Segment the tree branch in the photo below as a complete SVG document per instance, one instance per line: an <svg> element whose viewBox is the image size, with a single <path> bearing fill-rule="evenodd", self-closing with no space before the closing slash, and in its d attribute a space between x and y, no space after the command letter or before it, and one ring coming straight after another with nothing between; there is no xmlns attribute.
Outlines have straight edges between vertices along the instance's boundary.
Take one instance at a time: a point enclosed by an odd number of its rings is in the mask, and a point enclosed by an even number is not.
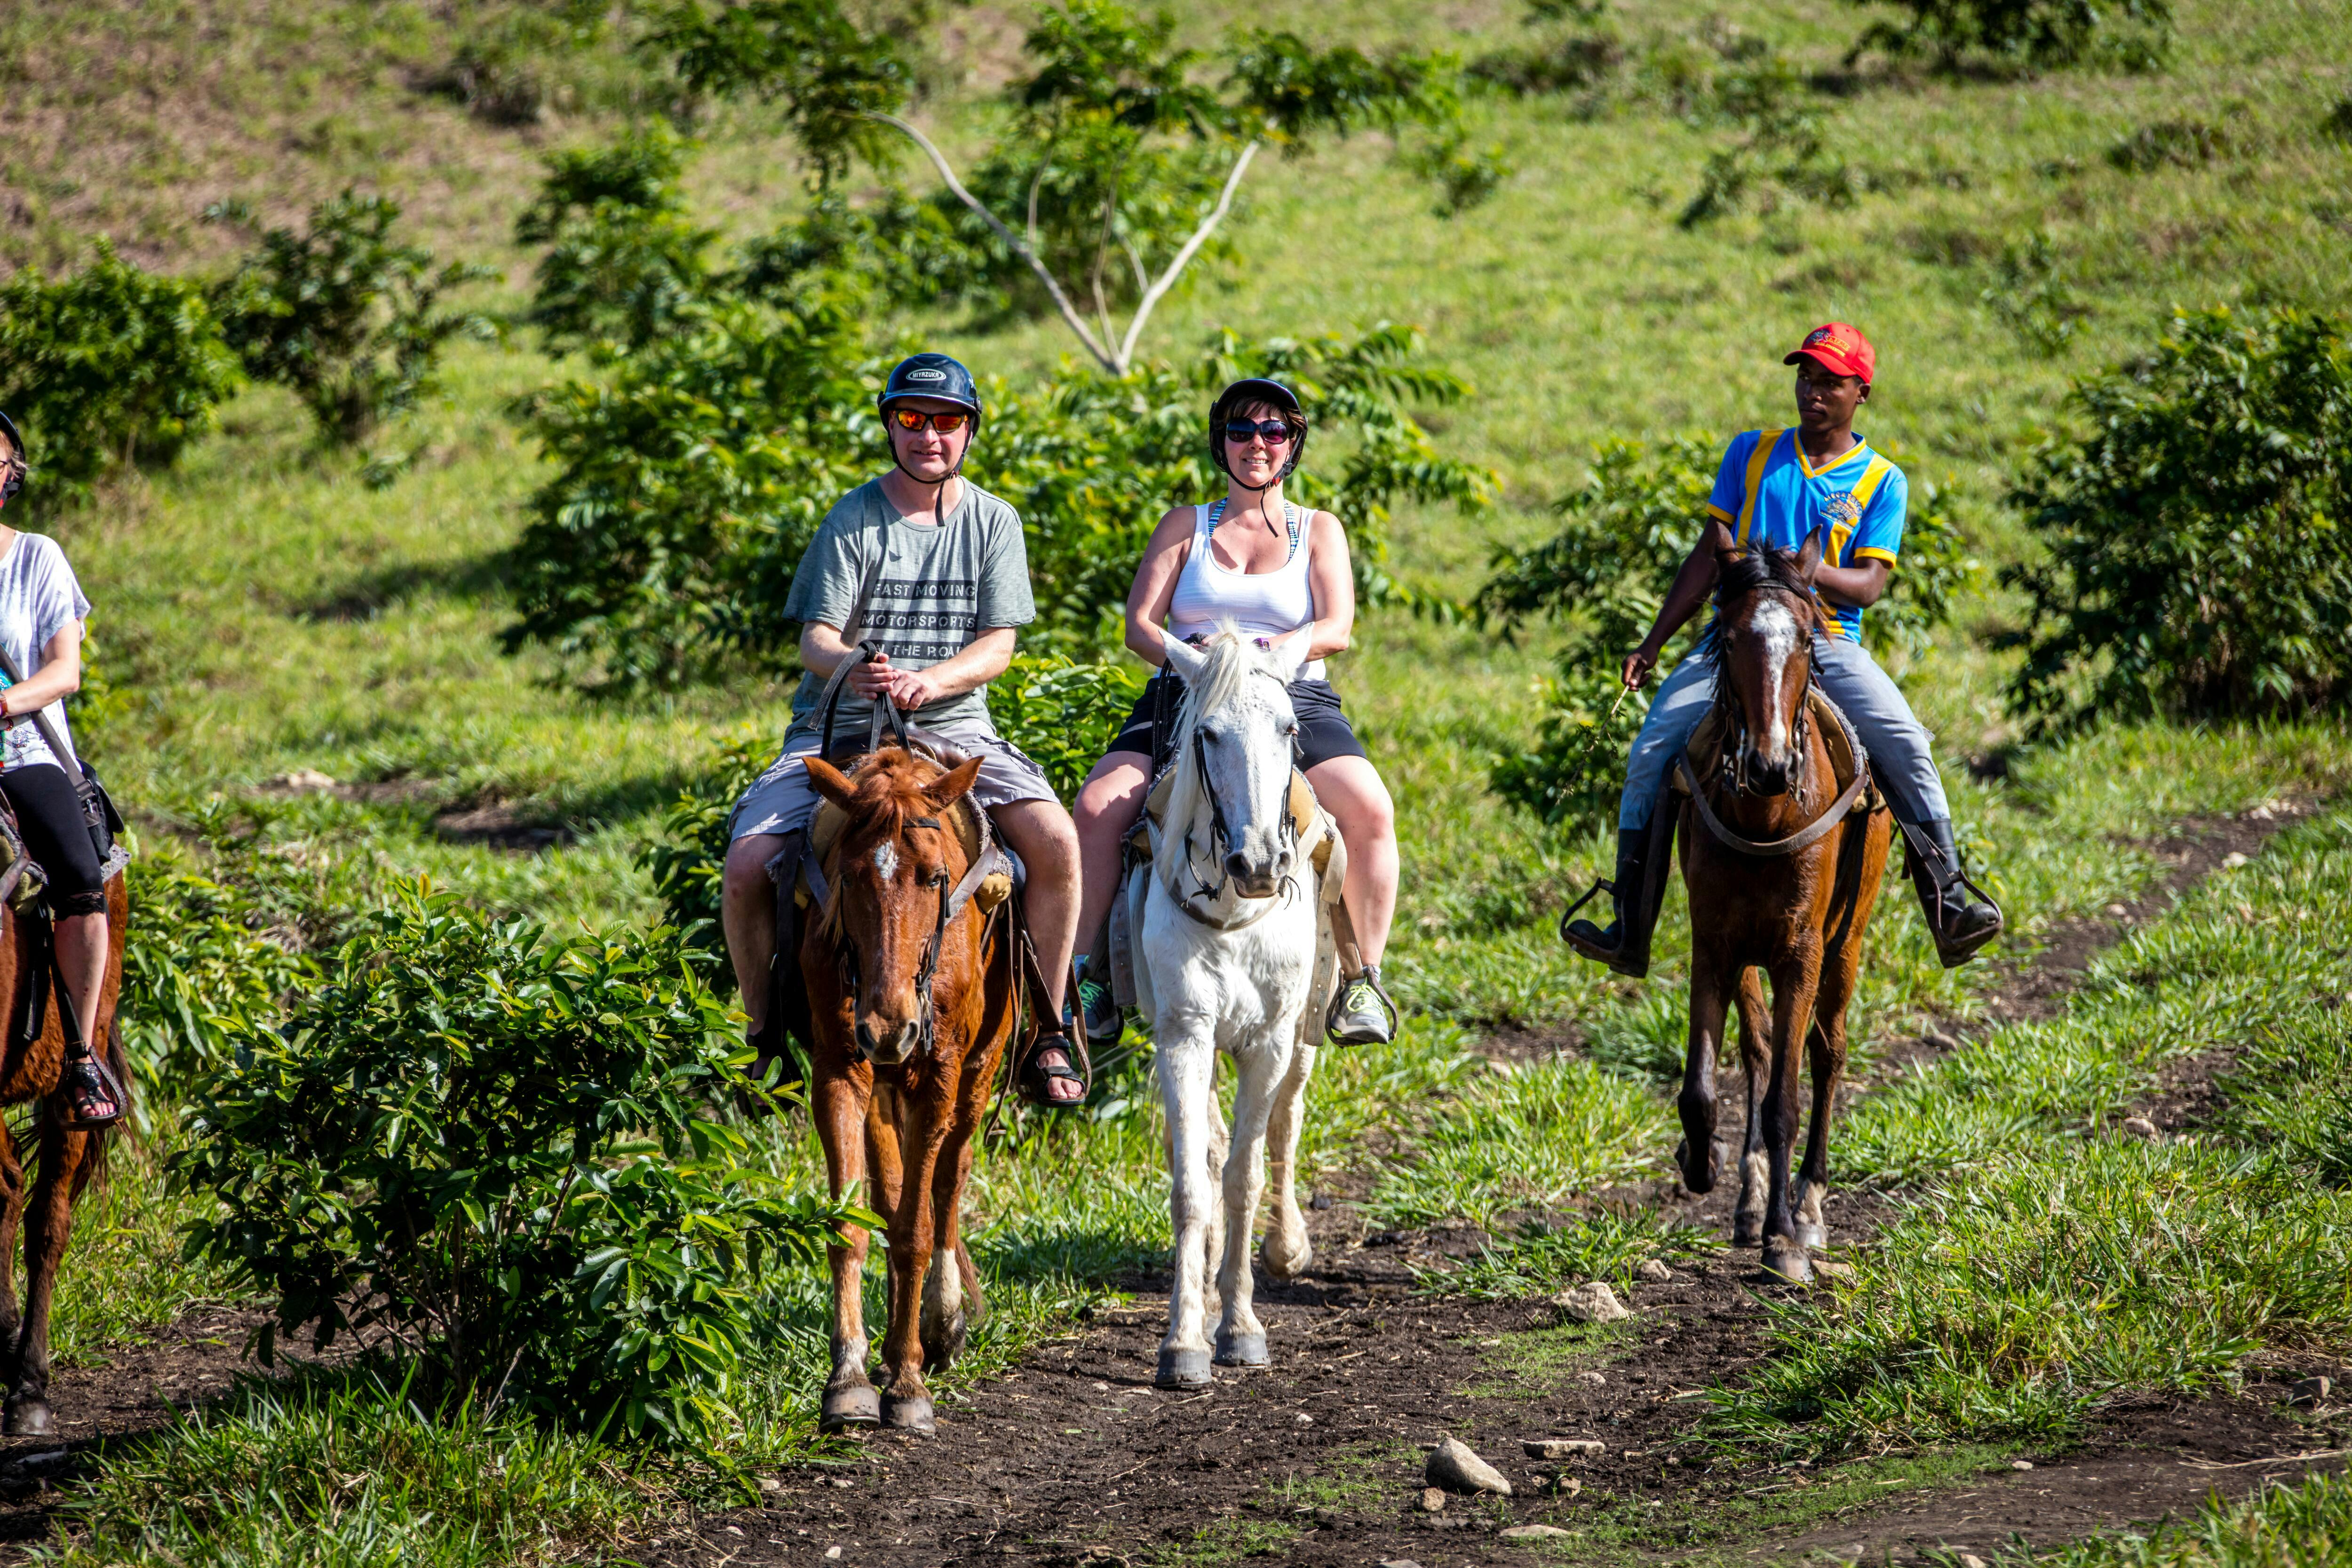
<svg viewBox="0 0 2352 1568"><path fill-rule="evenodd" d="M1126 368L1124 353L1116 357L1087 327L1062 288L1033 249L966 190L940 150L919 130L907 121L887 112L868 110L867 118L890 125L908 136L928 155L953 195L984 221L1024 261L1046 289L1066 323L1098 363L1114 374L1125 374ZM1203 237L1198 236L1179 260L1179 267ZM1127 343L1130 348L1136 333L1131 328ZM1241 162L1247 163L1246 151ZM1224 208L1221 202L1218 217Z"/></svg>
<svg viewBox="0 0 2352 1568"><path fill-rule="evenodd" d="M1261 142L1254 140L1244 146L1227 177L1215 205L1139 302L1118 351L1122 364L1129 359L1152 310L1227 214L1239 184Z"/></svg>

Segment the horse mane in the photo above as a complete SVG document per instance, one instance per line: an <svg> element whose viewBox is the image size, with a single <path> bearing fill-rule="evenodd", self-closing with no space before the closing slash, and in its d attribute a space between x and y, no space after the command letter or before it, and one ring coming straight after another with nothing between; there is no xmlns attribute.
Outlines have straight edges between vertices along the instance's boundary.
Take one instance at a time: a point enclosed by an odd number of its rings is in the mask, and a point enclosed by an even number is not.
<svg viewBox="0 0 2352 1568"><path fill-rule="evenodd" d="M1801 552L1755 545L1720 561L1717 596L1726 602L1764 590L1786 591L1811 598L1813 592L1801 566Z"/></svg>
<svg viewBox="0 0 2352 1568"><path fill-rule="evenodd" d="M1197 684L1188 684L1175 721L1175 760L1164 822L1189 838L1193 820L1207 800L1192 741L1202 718L1228 705L1244 690L1248 678L1262 671L1279 674L1271 653L1259 648L1229 619L1219 622L1219 630L1202 649L1208 661ZM1176 894L1175 871L1181 858L1160 857L1160 872L1171 896Z"/></svg>
<svg viewBox="0 0 2352 1568"><path fill-rule="evenodd" d="M850 777L856 790L846 812L849 821L843 835L845 842L853 829L863 835L870 831L882 837L897 837L911 818L930 814L929 803L922 792L941 774L939 764L913 752L889 747L873 753Z"/></svg>

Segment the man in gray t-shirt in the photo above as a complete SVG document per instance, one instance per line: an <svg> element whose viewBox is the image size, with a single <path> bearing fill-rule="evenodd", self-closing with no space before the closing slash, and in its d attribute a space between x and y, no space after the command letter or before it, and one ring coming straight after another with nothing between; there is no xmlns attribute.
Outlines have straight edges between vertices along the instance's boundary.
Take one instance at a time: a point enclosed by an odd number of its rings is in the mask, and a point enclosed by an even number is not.
<svg viewBox="0 0 2352 1568"><path fill-rule="evenodd" d="M1076 930L1077 844L1071 820L1042 771L994 731L985 688L1009 664L1018 627L1034 619L1022 526L1012 506L960 478L982 412L976 389L964 367L944 355L921 353L894 369L878 400L895 466L836 501L799 563L785 606L786 618L801 623L802 679L782 754L745 792L731 815L721 904L726 938L761 1067L783 1056L782 1022L767 1018L775 938L774 889L766 868L812 821L819 800L802 761L821 749L823 689L864 640L878 642L883 654L849 670L836 706L834 742L866 736L877 697L887 691L913 729L982 763L971 795L1026 867L1025 911L1048 994L1038 1000L1048 1026L1015 1078L1025 1096L1051 1108L1077 1104L1083 1093L1058 1026ZM797 984L794 955L784 955L778 975Z"/></svg>

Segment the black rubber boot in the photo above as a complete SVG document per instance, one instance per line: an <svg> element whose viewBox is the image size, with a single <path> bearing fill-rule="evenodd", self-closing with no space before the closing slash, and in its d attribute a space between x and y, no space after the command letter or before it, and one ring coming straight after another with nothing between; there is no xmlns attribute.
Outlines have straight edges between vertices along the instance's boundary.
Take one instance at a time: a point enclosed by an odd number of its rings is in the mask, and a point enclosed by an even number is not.
<svg viewBox="0 0 2352 1568"><path fill-rule="evenodd" d="M2005 921L1998 906L1964 874L1951 822L1948 818L1904 826L1907 866L1940 961L1946 968L1959 966L2001 932Z"/></svg>
<svg viewBox="0 0 2352 1568"><path fill-rule="evenodd" d="M1646 976L1652 934L1656 917L1663 867L1651 865L1653 826L1620 830L1616 869L1609 884L1616 916L1606 929L1594 926L1589 920L1578 919L1562 926L1561 938L1583 955L1606 963L1612 971L1638 979Z"/></svg>

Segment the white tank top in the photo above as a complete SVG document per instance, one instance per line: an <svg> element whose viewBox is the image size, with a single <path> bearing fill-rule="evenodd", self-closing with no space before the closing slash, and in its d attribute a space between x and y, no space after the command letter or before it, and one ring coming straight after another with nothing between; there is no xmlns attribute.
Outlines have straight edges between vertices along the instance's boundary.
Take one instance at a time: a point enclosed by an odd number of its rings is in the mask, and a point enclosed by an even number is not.
<svg viewBox="0 0 2352 1568"><path fill-rule="evenodd" d="M1222 621L1231 620L1246 635L1271 637L1292 633L1316 618L1307 572L1311 553L1307 534L1312 513L1285 501L1285 513L1290 539L1289 552L1284 563L1274 571L1255 574L1228 569L1215 560L1210 538L1225 507L1223 500L1212 506L1195 507L1195 527L1189 552L1170 604L1168 631L1181 640L1215 634ZM1322 659L1310 661L1302 678L1319 680L1326 677Z"/></svg>

